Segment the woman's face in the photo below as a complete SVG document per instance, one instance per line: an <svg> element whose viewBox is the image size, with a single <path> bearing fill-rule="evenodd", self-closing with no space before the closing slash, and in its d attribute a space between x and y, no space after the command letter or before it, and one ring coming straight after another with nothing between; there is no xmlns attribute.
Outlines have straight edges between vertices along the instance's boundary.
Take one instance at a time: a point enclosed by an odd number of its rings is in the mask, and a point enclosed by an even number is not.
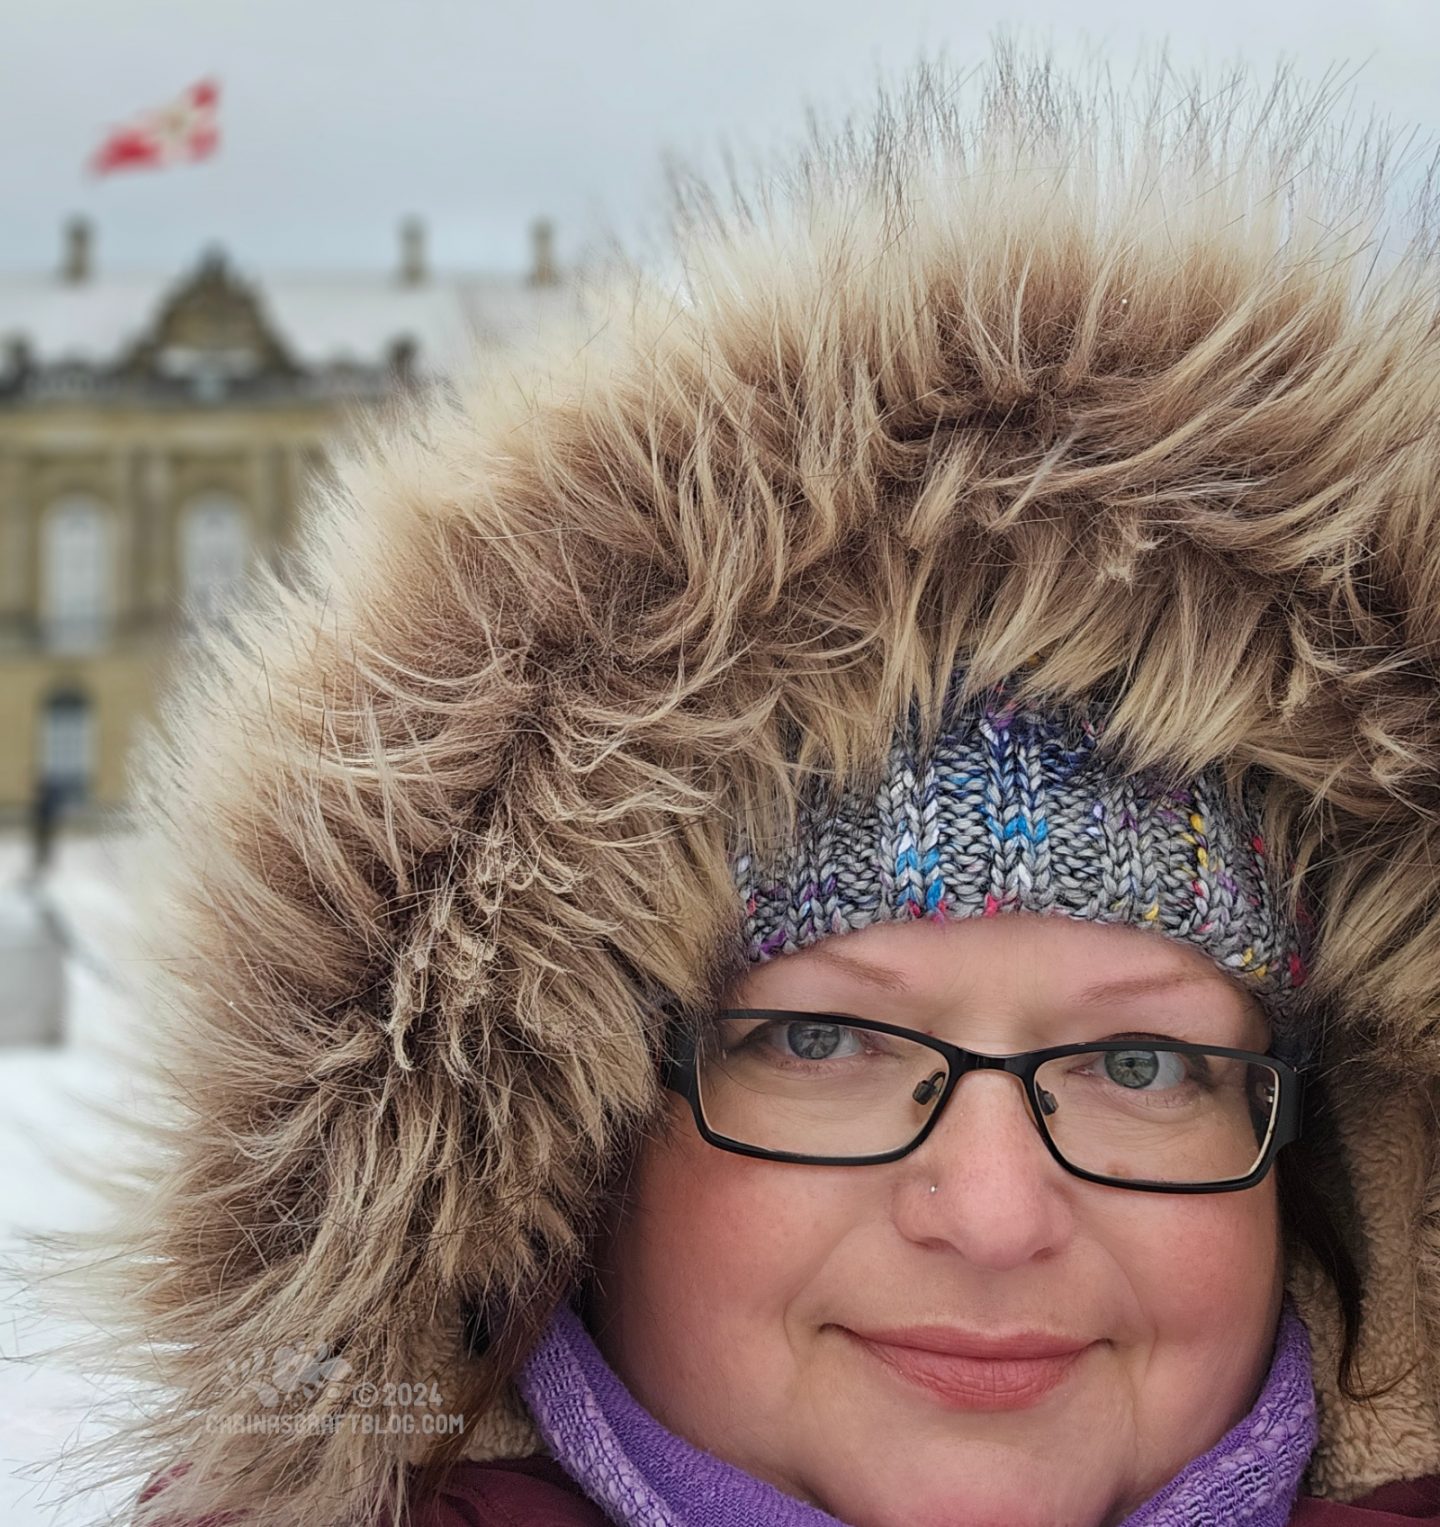
<svg viewBox="0 0 1440 1527"><path fill-rule="evenodd" d="M665 1425L697 1445L858 1527L1095 1527L1120 1521L1248 1412L1267 1370L1282 1292L1282 1258L1274 1173L1253 1189L1221 1194L1148 1194L1084 1181L1065 1172L1046 1151L1017 1078L997 1071L963 1076L931 1136L908 1157L888 1164L828 1168L747 1158L706 1145L678 1097L663 1132L642 1149L619 1217L600 1256L594 1311L600 1347L639 1400ZM1264 1051L1269 1033L1256 1002L1198 951L1150 932L1019 913L985 919L876 925L756 967L726 997L727 1005L835 1012L904 1025L988 1054L1138 1034ZM977 1338L1016 1338L1013 1362L973 1356ZM967 1361L932 1355L935 1346L971 1349ZM1126 981L1106 995L1086 988Z"/></svg>

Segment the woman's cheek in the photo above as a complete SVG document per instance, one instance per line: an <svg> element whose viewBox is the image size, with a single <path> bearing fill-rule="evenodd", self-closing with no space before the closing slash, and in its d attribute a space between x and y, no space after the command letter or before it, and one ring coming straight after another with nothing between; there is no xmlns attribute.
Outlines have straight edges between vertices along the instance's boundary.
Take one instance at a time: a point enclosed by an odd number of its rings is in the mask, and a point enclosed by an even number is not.
<svg viewBox="0 0 1440 1527"><path fill-rule="evenodd" d="M1126 1297L1116 1310L1120 1325L1117 1376L1129 1391L1142 1453L1152 1460L1148 1481L1153 1486L1195 1456L1195 1436L1219 1437L1246 1413L1268 1370L1271 1342L1283 1291L1283 1260L1274 1187L1268 1182L1248 1191L1221 1195L1153 1196L1153 1203L1127 1215L1109 1205L1092 1219L1093 1233L1105 1242L1105 1260Z"/></svg>
<svg viewBox="0 0 1440 1527"><path fill-rule="evenodd" d="M642 1187L641 1199L650 1203L652 1254L659 1263L652 1275L673 1285L672 1298L681 1301L709 1298L709 1315L738 1321L764 1314L773 1321L791 1299L808 1285L845 1228L846 1197L832 1185L792 1165L757 1160L717 1150L698 1139L681 1139L659 1147L650 1168L654 1175Z"/></svg>
<svg viewBox="0 0 1440 1527"><path fill-rule="evenodd" d="M1155 1214L1111 1207L1105 1221L1096 1223L1096 1233L1107 1235L1111 1260L1131 1281L1139 1305L1159 1324L1171 1330L1215 1334L1223 1330L1225 1311L1266 1312L1277 1298L1282 1274L1277 1202L1272 1181L1239 1193L1204 1195L1151 1195Z"/></svg>
<svg viewBox="0 0 1440 1527"><path fill-rule="evenodd" d="M843 1196L830 1183L797 1193L797 1168L740 1157L676 1133L646 1148L630 1185L630 1209L603 1259L605 1265L601 1346L641 1401L661 1422L713 1449L747 1454L755 1449L749 1430L768 1431L797 1395L802 1379L802 1348L810 1334L791 1323L846 1223ZM747 1395L747 1405L736 1408L735 1395Z"/></svg>

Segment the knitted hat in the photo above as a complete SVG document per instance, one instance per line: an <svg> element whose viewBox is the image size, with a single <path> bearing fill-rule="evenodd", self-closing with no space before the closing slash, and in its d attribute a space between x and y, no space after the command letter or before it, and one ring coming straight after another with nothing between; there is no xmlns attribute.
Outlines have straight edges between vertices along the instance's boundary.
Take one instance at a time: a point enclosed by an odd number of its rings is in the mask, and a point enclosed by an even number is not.
<svg viewBox="0 0 1440 1527"><path fill-rule="evenodd" d="M1238 809L1229 802L1221 773L1213 767L1178 785L1148 772L1120 775L1095 750L1104 722L1080 713L1046 713L1015 702L1001 685L962 707L951 707L936 744L921 757L914 720L896 734L878 791L808 799L797 838L764 864L745 847L734 858L734 874L745 903L745 953L753 964L877 922L924 917L945 920L1027 911L1151 929L1193 945L1245 982L1271 1019L1275 1054L1297 1065L1308 1059L1315 1037L1298 1019L1295 995L1305 981L1309 920L1303 907L1287 917L1248 798Z"/></svg>

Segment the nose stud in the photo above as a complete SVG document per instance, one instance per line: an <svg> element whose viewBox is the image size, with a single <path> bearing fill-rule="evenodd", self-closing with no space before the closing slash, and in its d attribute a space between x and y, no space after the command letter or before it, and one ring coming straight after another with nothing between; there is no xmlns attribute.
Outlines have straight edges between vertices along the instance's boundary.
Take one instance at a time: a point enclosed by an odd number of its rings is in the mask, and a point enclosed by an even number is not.
<svg viewBox="0 0 1440 1527"><path fill-rule="evenodd" d="M937 1192L938 1185L932 1183L929 1187L928 1191L932 1195Z"/></svg>

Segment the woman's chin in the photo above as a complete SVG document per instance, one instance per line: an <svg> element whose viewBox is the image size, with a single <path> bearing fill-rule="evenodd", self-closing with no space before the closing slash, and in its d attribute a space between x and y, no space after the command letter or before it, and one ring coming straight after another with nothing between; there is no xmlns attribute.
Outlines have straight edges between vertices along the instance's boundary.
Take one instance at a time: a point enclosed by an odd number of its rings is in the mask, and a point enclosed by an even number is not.
<svg viewBox="0 0 1440 1527"><path fill-rule="evenodd" d="M1071 1489L1052 1491L1014 1472L1008 1480L986 1480L968 1476L949 1485L939 1481L919 1481L913 1473L888 1485L871 1483L853 1499L827 1501L824 1508L852 1527L1086 1527L1122 1519L1104 1503L1080 1500Z"/></svg>
<svg viewBox="0 0 1440 1527"><path fill-rule="evenodd" d="M1091 1478L1081 1469L1045 1464L1043 1453L1031 1448L965 1442L943 1445L938 1442L917 1447L849 1451L849 1464L837 1478L834 1457L826 1461L827 1489L817 1499L824 1509L852 1527L1083 1527L1124 1519L1114 1496L1113 1470L1097 1469Z"/></svg>

